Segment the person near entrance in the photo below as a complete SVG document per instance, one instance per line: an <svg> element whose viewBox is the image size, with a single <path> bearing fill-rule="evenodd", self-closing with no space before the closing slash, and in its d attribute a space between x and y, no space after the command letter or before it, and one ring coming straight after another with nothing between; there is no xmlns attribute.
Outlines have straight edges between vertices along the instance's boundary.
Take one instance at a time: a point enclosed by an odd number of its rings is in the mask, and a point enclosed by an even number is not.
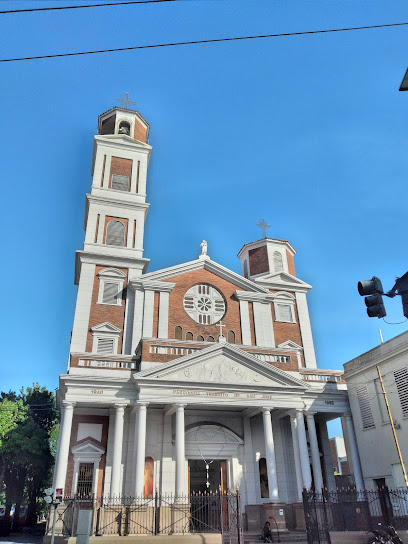
<svg viewBox="0 0 408 544"><path fill-rule="evenodd" d="M261 537L260 537L263 541L265 543L269 543L273 542L272 533L270 527L270 523L267 521L264 526L262 530Z"/></svg>

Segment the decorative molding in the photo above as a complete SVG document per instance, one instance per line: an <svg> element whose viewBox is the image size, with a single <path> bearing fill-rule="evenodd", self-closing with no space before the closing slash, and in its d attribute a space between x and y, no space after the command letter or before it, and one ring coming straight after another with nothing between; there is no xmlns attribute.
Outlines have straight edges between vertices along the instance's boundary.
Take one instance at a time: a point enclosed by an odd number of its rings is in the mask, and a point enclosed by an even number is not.
<svg viewBox="0 0 408 544"><path fill-rule="evenodd" d="M131 289L135 291L137 290L163 292L168 292L170 293L176 284L174 283L158 281L150 280L146 280L142 278L139 280L130 280L128 285Z"/></svg>
<svg viewBox="0 0 408 544"><path fill-rule="evenodd" d="M118 269L111 267L101 270L97 275L99 276L113 278L119 279L126 278L126 274L125 274L121 271Z"/></svg>
<svg viewBox="0 0 408 544"><path fill-rule="evenodd" d="M91 328L90 330L95 333L95 332L100 333L119 334L123 331L109 322L105 322Z"/></svg>

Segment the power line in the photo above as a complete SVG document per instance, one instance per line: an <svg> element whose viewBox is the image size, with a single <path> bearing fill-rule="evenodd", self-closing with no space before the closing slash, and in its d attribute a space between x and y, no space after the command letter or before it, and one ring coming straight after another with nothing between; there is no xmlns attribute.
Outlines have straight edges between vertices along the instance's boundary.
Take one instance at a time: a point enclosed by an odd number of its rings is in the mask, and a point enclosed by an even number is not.
<svg viewBox="0 0 408 544"><path fill-rule="evenodd" d="M349 31L384 28L403 26L407 26L408 22L396 23L377 25L331 29L298 32L282 33L262 35L245 36L191 41L146 45L109 49L90 51L44 55L27 57L0 59L0 63L9 62L55 58L75 56L106 53L112 52L127 51L154 48L172 47L176 46L201 44L225 42L243 40L281 37L298 36Z"/></svg>
<svg viewBox="0 0 408 544"><path fill-rule="evenodd" d="M99 4L91 4L71 6L60 6L54 7L36 8L26 9L10 10L0 11L0 14L11 14L32 12L49 11L64 10L68 10L86 8L103 7L107 6L128 5L143 4L158 3L162 3L179 1L181 0L137 0L133 1L114 2Z"/></svg>

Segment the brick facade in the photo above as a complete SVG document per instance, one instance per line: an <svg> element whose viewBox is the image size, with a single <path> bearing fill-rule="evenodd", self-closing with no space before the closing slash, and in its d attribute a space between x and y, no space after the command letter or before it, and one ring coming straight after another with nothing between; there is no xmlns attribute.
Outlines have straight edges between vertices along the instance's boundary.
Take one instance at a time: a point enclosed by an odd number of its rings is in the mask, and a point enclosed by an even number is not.
<svg viewBox="0 0 408 544"><path fill-rule="evenodd" d="M269 267L268 254L266 245L260 247L249 250L248 254L249 258L249 271L251 276L252 276L269 271Z"/></svg>
<svg viewBox="0 0 408 544"><path fill-rule="evenodd" d="M112 175L118 175L127 176L129 179L129 191L130 189L130 183L132 171L133 161L129 159L120 158L118 157L111 157L111 165L109 179L109 188L111 188L112 180Z"/></svg>

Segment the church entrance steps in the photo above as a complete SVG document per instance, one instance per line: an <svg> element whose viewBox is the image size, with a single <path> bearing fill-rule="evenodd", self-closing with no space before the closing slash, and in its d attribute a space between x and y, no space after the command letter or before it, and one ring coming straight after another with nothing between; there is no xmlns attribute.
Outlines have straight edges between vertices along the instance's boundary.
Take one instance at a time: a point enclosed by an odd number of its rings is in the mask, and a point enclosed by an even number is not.
<svg viewBox="0 0 408 544"><path fill-rule="evenodd" d="M151 535L131 535L124 537L108 535L99 537L91 536L89 539L89 544L222 544L222 534L194 533L196 534ZM55 544L76 544L76 537L71 537L67 538L61 537L55 537ZM50 535L43 538L43 544L50 544L51 540Z"/></svg>
<svg viewBox="0 0 408 544"><path fill-rule="evenodd" d="M279 542L286 544L307 544L307 538L305 532L290 531L283 531L279 532L279 539L277 532L272 530L274 543ZM259 533L251 532L244 532L243 539L244 544L258 544L263 541L260 538L260 534L262 529L261 527Z"/></svg>

